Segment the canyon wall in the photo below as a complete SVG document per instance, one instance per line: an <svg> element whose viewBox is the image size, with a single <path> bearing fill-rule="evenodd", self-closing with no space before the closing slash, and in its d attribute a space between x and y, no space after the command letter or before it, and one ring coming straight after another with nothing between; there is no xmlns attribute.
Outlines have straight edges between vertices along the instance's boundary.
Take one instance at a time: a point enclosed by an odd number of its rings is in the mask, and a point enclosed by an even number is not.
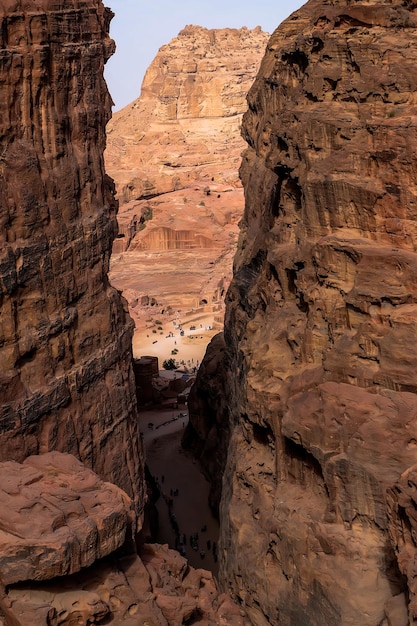
<svg viewBox="0 0 417 626"><path fill-rule="evenodd" d="M105 623L114 626L162 626L197 623L242 626L246 623L240 609L219 589L210 571L192 569L185 558L164 546L139 543L145 501L143 460L132 365L132 325L126 303L109 283L107 275L112 244L117 231L114 182L104 174L105 127L110 115L110 99L103 78L103 66L114 47L107 33L112 13L99 0L3 0L0 5L0 520L0 626L42 626Z"/></svg>
<svg viewBox="0 0 417 626"><path fill-rule="evenodd" d="M402 626L417 623L416 590L415 494L417 453L417 369L415 345L417 330L416 180L417 120L417 10L412 2L389 1L311 0L275 30L248 100L249 108L243 120L243 134L249 146L241 166L246 201L232 283L227 297L225 327L227 379L217 381L228 393L217 413L228 407L231 433L223 484L221 508L221 582L248 611L252 624L290 626Z"/></svg>
<svg viewBox="0 0 417 626"><path fill-rule="evenodd" d="M159 50L144 77L140 97L113 116L108 126L108 141L105 156L107 172L114 178L120 205L118 219L120 233L114 245L111 266L111 282L124 291L138 328L141 316L164 312L169 306L174 311L206 306L209 313L214 308L219 316L230 280L238 233L238 222L243 212L243 191L238 173L244 142L240 134L240 125L246 106L246 95L256 75L269 36L260 29L208 29L197 26L186 26L177 36ZM152 309L145 309L147 302L151 303Z"/></svg>
<svg viewBox="0 0 417 626"><path fill-rule="evenodd" d="M112 244L117 232L114 184L104 173L105 126L110 116L110 98L103 77L103 65L115 48L108 34L112 11L103 7L101 0L39 0L35 3L5 0L0 4L0 253L0 459L21 461L28 456L54 450L72 453L101 476L126 490L134 499L140 520L143 503L143 456L138 429L134 378L131 365L132 324L125 302L110 284L107 275Z"/></svg>

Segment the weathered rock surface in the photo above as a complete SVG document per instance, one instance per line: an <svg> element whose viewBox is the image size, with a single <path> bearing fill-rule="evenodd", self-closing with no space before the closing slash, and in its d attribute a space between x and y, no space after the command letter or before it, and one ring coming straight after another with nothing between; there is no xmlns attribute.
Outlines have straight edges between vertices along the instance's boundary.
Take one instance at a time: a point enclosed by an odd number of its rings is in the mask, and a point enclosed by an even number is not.
<svg viewBox="0 0 417 626"><path fill-rule="evenodd" d="M135 518L130 499L121 489L109 483L105 483L94 473L73 456L56 452L52 452L41 455L28 457L22 464L11 461L0 463L1 484L0 489L0 581L4 586L28 580L45 580L74 573L113 552L128 540L133 541L132 531L136 528Z"/></svg>
<svg viewBox="0 0 417 626"><path fill-rule="evenodd" d="M86 625L93 623L105 623L114 626L181 626L186 623L202 623L212 626L243 626L248 623L227 595L220 592L210 572L190 568L184 558L166 546L144 545L140 557L136 555L106 559L76 575L48 583L41 583L36 586L25 584L11 586L0 600L0 604L13 626L49 626L53 624L61 626Z"/></svg>
<svg viewBox="0 0 417 626"><path fill-rule="evenodd" d="M29 457L21 464L9 461L0 464L1 485L0 492L0 608L10 626L68 626L104 623L114 625L181 625L192 620L210 624L243 626L246 622L239 609L226 594L220 592L211 573L204 570L193 570L179 553L160 545L145 545L140 548L140 557L135 552L135 537L136 521L131 499L119 488L102 480L72 455L51 452L43 455Z"/></svg>
<svg viewBox="0 0 417 626"><path fill-rule="evenodd" d="M244 118L243 132L249 146L241 167L246 203L231 288L228 293L225 332L228 379L220 383L228 392L225 401L230 410L231 435L221 503L221 580L247 609L253 624L289 626L404 625L415 622L413 479L404 478L394 493L399 502L388 507L386 492L417 459L417 389L414 345L417 325L416 185L417 113L417 16L414 3L336 0L329 2L312 0L282 24L272 36L257 79L248 96L249 109ZM392 542L388 533L388 512L393 521ZM404 610L410 593L410 623ZM399 570L409 577L409 591Z"/></svg>
<svg viewBox="0 0 417 626"><path fill-rule="evenodd" d="M132 325L125 302L107 279L111 246L117 230L114 185L104 174L105 125L109 118L110 100L103 79L103 64L114 48L107 32L112 13L98 0L4 0L0 6L0 472L0 622L13 626L71 626L91 623L173 625L196 621L212 624L245 624L239 610L216 586L209 572L191 570L185 560L162 546L142 549L142 561L125 542L141 527L144 502L143 460L138 428L131 345Z"/></svg>
<svg viewBox="0 0 417 626"><path fill-rule="evenodd" d="M0 6L0 265L0 459L22 461L26 456L55 449L74 454L101 476L126 490L134 498L139 514L143 504L142 454L138 430L134 379L131 364L132 321L118 292L110 286L107 275L112 244L117 229L114 191L111 181L104 174L105 126L110 116L110 100L103 77L103 64L113 51L113 43L107 34L112 13L103 7L101 0L39 0L35 3L4 0Z"/></svg>
<svg viewBox="0 0 417 626"><path fill-rule="evenodd" d="M388 509L390 537L396 553L400 571L407 578L409 597L408 614L405 615L404 624L417 624L417 589L416 582L417 530L417 495L417 466L415 465L408 469L388 492Z"/></svg>
<svg viewBox="0 0 417 626"><path fill-rule="evenodd" d="M113 247L111 280L127 297L132 315L139 324L141 315L149 316L149 310L182 310L205 305L209 310L222 308L224 295L230 281L233 255L236 248L238 222L243 212L243 193L238 173L244 143L240 135L240 124L246 105L245 97L256 75L269 36L258 28L210 30L195 26L187 26L178 36L160 49L145 76L140 97L114 116L107 128L106 169L115 180L121 206L118 217L120 234Z"/></svg>
<svg viewBox="0 0 417 626"><path fill-rule="evenodd" d="M206 353L197 374L196 380L191 389L188 399L189 422L186 427L182 441L182 446L192 452L194 456L200 460L201 466L210 484L209 502L214 514L218 517L221 494L221 489L230 434L229 421L230 411L226 401L227 393L224 384L227 379L228 364L225 358L225 345L223 333L218 333L211 341L207 347Z"/></svg>

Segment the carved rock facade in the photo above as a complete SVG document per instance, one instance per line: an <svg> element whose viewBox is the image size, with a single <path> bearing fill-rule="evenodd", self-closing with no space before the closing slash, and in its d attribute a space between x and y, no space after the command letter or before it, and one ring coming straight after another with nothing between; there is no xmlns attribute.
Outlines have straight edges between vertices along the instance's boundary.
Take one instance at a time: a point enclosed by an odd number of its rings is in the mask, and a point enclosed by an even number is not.
<svg viewBox="0 0 417 626"><path fill-rule="evenodd" d="M134 318L172 306L173 310L203 306L214 307L216 311L223 307L224 295L230 281L232 264L244 202L238 171L244 144L240 132L241 117L246 108L246 95L253 82L269 36L260 29L208 29L196 26L187 26L173 39L161 48L146 72L139 98L115 114L108 126L108 143L105 155L107 170L114 179L121 206L118 217L120 235L114 244L110 280L126 294ZM153 309L143 310L147 302Z"/></svg>
<svg viewBox="0 0 417 626"><path fill-rule="evenodd" d="M271 39L257 79L248 96L249 110L244 116L243 133L249 145L241 166L246 202L232 284L228 294L225 327L226 355L228 370L226 405L230 408L231 439L224 477L221 510L221 576L224 585L246 606L253 624L337 626L350 624L406 626L417 619L414 599L406 610L408 593L398 566L412 581L416 547L404 515L396 522L395 511L402 506L411 514L410 494L386 496L403 472L417 462L417 392L415 339L417 332L416 178L417 118L417 14L413 2L312 0L277 28ZM394 555L399 548L388 532L388 518L393 519L391 536L400 537L401 559ZM404 542L411 553L404 555Z"/></svg>
<svg viewBox="0 0 417 626"><path fill-rule="evenodd" d="M0 6L0 281L0 459L21 461L27 456L55 449L74 454L103 478L125 489L134 498L139 514L143 505L142 454L138 430L134 379L131 364L132 323L119 293L110 286L107 275L112 243L117 231L114 191L111 181L104 174L105 125L110 115L110 100L103 77L103 64L113 51L113 43L107 34L112 13L98 0L40 0L35 3L6 0Z"/></svg>

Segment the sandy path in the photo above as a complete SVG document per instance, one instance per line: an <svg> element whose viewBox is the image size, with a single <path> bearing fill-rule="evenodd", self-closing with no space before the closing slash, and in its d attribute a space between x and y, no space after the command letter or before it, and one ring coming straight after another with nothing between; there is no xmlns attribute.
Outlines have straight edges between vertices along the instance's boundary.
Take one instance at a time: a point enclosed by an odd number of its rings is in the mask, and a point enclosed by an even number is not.
<svg viewBox="0 0 417 626"><path fill-rule="evenodd" d="M181 534L186 534L185 555L193 567L209 569L217 576L218 566L213 557L213 541L217 544L219 531L218 522L212 515L208 505L209 484L199 469L197 462L181 448L181 437L189 417L176 417L187 412L184 408L177 411L167 410L150 410L140 412L140 427L144 435L147 463L151 473L158 481L161 489L165 495L173 500L173 509ZM170 522L167 502L161 497L156 504L159 514L159 543L168 543L170 547L175 548L175 534ZM193 550L190 544L190 536L197 533L199 538L198 550ZM200 550L205 550L204 559L200 554ZM148 426L149 422L153 424L152 430ZM179 495L171 495L177 490ZM205 526L208 530L202 531Z"/></svg>

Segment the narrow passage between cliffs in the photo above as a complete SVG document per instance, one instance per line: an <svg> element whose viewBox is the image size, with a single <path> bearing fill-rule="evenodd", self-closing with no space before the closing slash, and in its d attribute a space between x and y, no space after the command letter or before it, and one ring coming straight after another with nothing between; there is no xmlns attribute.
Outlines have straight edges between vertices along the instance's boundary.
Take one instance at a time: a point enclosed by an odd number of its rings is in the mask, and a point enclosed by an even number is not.
<svg viewBox="0 0 417 626"><path fill-rule="evenodd" d="M192 567L210 570L216 577L218 572L218 545L219 526L208 505L209 484L199 469L197 461L181 448L181 438L189 419L186 405L177 409L157 408L140 411L140 429L143 434L148 468L160 491L160 495L156 503L158 514L158 528L155 541L162 544L167 543L171 549L176 549L186 557Z"/></svg>

